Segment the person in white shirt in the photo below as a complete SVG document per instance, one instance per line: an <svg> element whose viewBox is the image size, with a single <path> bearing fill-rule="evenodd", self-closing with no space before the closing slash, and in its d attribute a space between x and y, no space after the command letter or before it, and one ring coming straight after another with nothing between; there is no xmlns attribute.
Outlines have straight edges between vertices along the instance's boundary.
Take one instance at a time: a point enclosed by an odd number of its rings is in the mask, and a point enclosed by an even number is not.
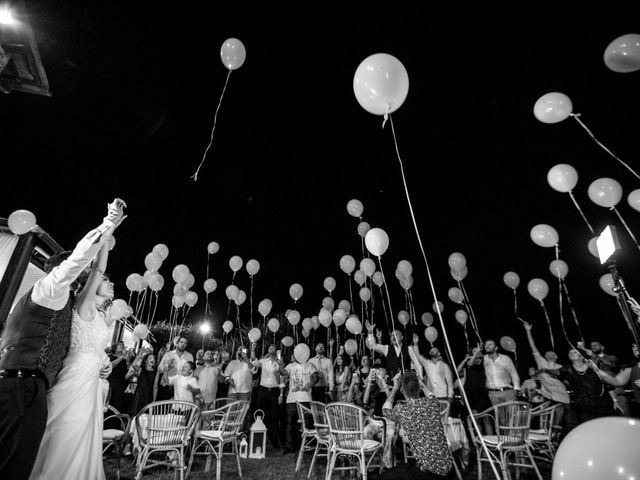
<svg viewBox="0 0 640 480"><path fill-rule="evenodd" d="M229 362L224 372L225 381L229 386L227 397L234 400L251 400L252 375L257 372L257 368L249 361L247 348L241 345L237 350L236 359Z"/></svg>
<svg viewBox="0 0 640 480"><path fill-rule="evenodd" d="M425 370L425 372L431 386L431 390L438 399L446 400L452 402L454 391L453 386L452 373L450 368L442 359L439 349L435 347L431 348L429 352L429 358L426 358L419 353L418 346L419 338L417 334L413 334L413 346L408 349L414 366L419 370L421 365Z"/></svg>
<svg viewBox="0 0 640 480"><path fill-rule="evenodd" d="M221 371L220 365L214 363L214 356L212 351L208 350L203 355L204 366L196 368L198 383L201 391L200 396L201 405L203 409L207 409L211 408L216 399L219 381L225 381Z"/></svg>
<svg viewBox="0 0 640 480"><path fill-rule="evenodd" d="M318 380L312 388L312 399L326 404L328 392L333 392L334 386L334 369L331 359L326 357L324 344L318 343L315 348L316 356L308 360L316 367L318 375ZM330 349L333 343L333 338L330 341Z"/></svg>
<svg viewBox="0 0 640 480"><path fill-rule="evenodd" d="M192 361L188 361L184 365L181 371L181 374L169 376L168 381L174 388L174 400L178 400L187 401L195 403L194 395L200 393L200 390L197 379L192 375L195 369L195 365Z"/></svg>
<svg viewBox="0 0 640 480"><path fill-rule="evenodd" d="M289 391L286 401L287 420L285 436L285 447L283 451L284 455L295 451L299 448L301 439L298 427L298 415L296 401L309 408L311 399L311 389L317 381L318 375L316 368L309 360L302 364L294 360L285 367L289 383ZM312 419L308 418L304 420L309 428L313 428L312 423Z"/></svg>
<svg viewBox="0 0 640 480"><path fill-rule="evenodd" d="M496 342L492 339L486 339L484 347L485 352L483 364L485 370L486 384L490 400L493 405L504 402L517 400L518 394L517 390L520 390L520 377L511 358L505 355L498 353L498 348Z"/></svg>
<svg viewBox="0 0 640 480"><path fill-rule="evenodd" d="M163 380L160 384L169 388L167 389L159 389L157 398L159 400L163 400L174 397L171 386L168 381L168 377L182 371L183 368L186 362L193 362L193 355L186 350L188 346L188 339L184 336L179 336L176 345L176 349L168 352L164 355L158 367L158 371L163 375Z"/></svg>
<svg viewBox="0 0 640 480"><path fill-rule="evenodd" d="M275 344L269 345L267 352L263 358L259 359L255 358L255 344L252 344L251 356L253 365L260 370L260 375L259 384L257 388L256 407L264 412L264 421L267 428L267 435L272 445L276 450L280 450L279 431L279 426L277 410L279 405L283 403L284 385L281 381L281 376L285 376L284 362L276 354L277 348Z"/></svg>

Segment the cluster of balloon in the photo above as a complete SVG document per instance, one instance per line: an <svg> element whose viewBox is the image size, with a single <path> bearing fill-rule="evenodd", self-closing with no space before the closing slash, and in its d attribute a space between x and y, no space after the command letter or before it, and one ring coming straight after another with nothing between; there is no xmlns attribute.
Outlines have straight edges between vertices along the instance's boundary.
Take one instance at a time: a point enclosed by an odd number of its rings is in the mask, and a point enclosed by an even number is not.
<svg viewBox="0 0 640 480"><path fill-rule="evenodd" d="M28 210L21 209L15 211L10 214L7 220L8 226L12 233L16 235L22 235L32 230L36 225L36 218L34 214Z"/></svg>
<svg viewBox="0 0 640 480"><path fill-rule="evenodd" d="M410 290L413 285L414 281L412 276L413 268L411 263L407 260L401 260L398 264L396 269L395 274L401 286L405 292L406 303L412 307L412 295Z"/></svg>
<svg viewBox="0 0 640 480"><path fill-rule="evenodd" d="M555 349L554 341L554 337L549 317L543 300L547 297L549 290L548 284L544 279L538 278L534 278L529 281L527 285L527 289L530 295L535 299L539 301L547 322L550 336L550 341L553 349Z"/></svg>
<svg viewBox="0 0 640 480"><path fill-rule="evenodd" d="M294 350L293 355L296 361L302 364L306 363L308 361L310 354L310 350L308 346L304 343L300 343L295 346Z"/></svg>
<svg viewBox="0 0 640 480"><path fill-rule="evenodd" d="M212 130L210 136L210 141L206 148L201 161L195 173L190 177L197 181L199 172L206 158L206 156L212 144L217 120L218 112L222 103L222 101L231 73L235 70L239 68L244 64L246 57L246 50L244 45L238 38L228 38L221 46L220 54L222 63L229 71L215 112Z"/></svg>
<svg viewBox="0 0 640 480"><path fill-rule="evenodd" d="M245 291L240 289L235 285L231 285L227 286L225 290L225 294L230 302L232 301L238 306L242 305L246 300L247 296Z"/></svg>
<svg viewBox="0 0 640 480"><path fill-rule="evenodd" d="M640 70L640 34L629 33L618 37L611 42L606 48L603 56L605 65L611 70L618 73L629 73Z"/></svg>
<svg viewBox="0 0 640 480"><path fill-rule="evenodd" d="M353 89L358 103L367 111L375 115L382 115L386 118L403 104L408 93L409 81L407 72L403 64L394 56L384 53L378 53L369 56L362 61L356 70L353 81Z"/></svg>
<svg viewBox="0 0 640 480"><path fill-rule="evenodd" d="M568 193L570 197L577 209L592 235L594 234L594 230L575 198L572 192L576 185L578 180L578 174L575 168L568 164L557 164L548 171L547 176L547 181L552 188L557 191L563 193Z"/></svg>
<svg viewBox="0 0 640 480"><path fill-rule="evenodd" d="M640 441L640 422L636 419L625 417L616 417L610 416L587 421L570 431L559 446L554 459L552 470L552 480L574 479L589 480L595 480L619 478L637 478L640 471L640 457L637 451L637 446Z"/></svg>
<svg viewBox="0 0 640 480"><path fill-rule="evenodd" d="M172 272L172 277L176 283L174 287L172 302L172 304L176 309L182 307L185 303L189 308L194 307L198 300L198 296L196 292L189 290L195 284L195 279L187 266L183 264L180 264L175 266Z"/></svg>

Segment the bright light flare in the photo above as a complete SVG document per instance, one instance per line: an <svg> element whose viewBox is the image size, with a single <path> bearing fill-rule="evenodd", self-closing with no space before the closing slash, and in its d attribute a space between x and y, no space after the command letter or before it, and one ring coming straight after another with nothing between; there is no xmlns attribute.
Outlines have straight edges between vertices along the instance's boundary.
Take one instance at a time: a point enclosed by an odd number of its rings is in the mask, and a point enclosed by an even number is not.
<svg viewBox="0 0 640 480"><path fill-rule="evenodd" d="M205 335L211 331L211 326L207 323L203 323L199 328L201 333L204 335Z"/></svg>
<svg viewBox="0 0 640 480"><path fill-rule="evenodd" d="M2 6L4 7L0 7L0 24L3 25L16 25L17 21L7 6Z"/></svg>

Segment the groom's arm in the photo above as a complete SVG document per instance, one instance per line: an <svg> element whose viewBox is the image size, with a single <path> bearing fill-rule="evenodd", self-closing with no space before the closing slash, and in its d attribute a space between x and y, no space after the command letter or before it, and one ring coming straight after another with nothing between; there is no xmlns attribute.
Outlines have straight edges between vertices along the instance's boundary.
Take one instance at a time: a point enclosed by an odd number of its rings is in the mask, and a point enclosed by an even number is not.
<svg viewBox="0 0 640 480"><path fill-rule="evenodd" d="M62 310L68 299L70 286L89 265L101 247L116 227L124 218L124 208L125 204L121 199L117 199L109 206L108 213L101 225L87 233L83 239L78 243L72 253L59 265L55 267L44 277L35 283L31 299L37 304L55 310Z"/></svg>

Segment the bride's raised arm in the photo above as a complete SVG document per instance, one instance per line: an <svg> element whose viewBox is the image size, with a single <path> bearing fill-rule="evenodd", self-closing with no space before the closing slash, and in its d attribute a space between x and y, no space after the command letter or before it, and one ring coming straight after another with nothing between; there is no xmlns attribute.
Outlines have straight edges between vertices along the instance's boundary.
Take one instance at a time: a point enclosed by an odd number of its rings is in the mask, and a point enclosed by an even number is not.
<svg viewBox="0 0 640 480"><path fill-rule="evenodd" d="M94 317L97 304L112 298L99 295L100 286L103 281L108 281L105 276L105 272L108 260L110 239L114 231L125 218L123 214L125 205L123 201L116 199L109 207L109 212L116 214L116 220L113 227L106 231L103 237L103 243L94 260L91 265L90 272L86 281L85 285L78 296L76 304L76 309L81 319L88 321ZM110 324L110 316L107 310L106 324Z"/></svg>

